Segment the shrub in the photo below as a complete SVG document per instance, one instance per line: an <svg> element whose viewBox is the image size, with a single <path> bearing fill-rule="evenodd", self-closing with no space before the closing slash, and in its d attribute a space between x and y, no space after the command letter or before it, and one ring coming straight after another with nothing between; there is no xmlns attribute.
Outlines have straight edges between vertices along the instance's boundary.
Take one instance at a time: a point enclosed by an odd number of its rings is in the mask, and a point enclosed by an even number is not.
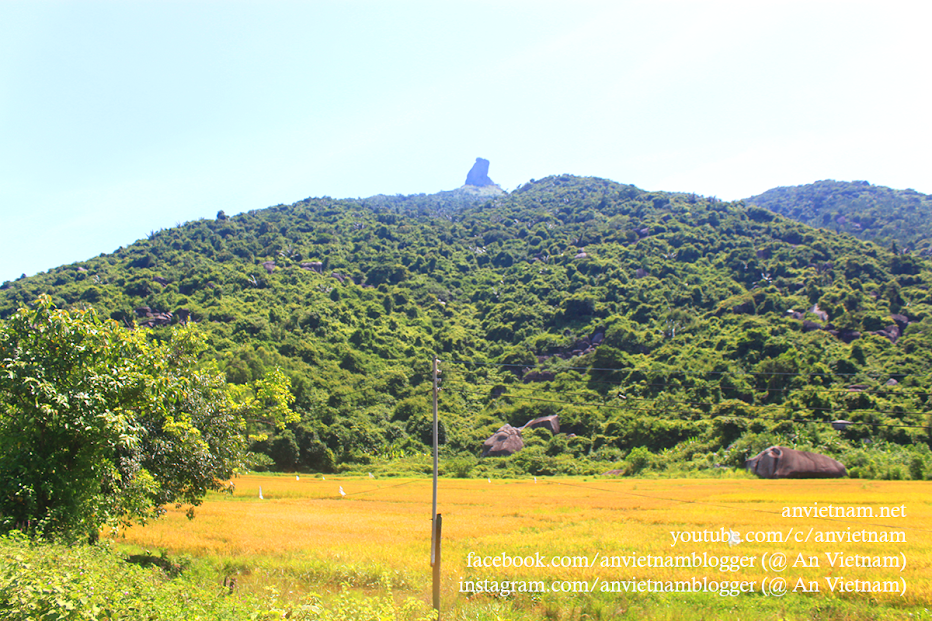
<svg viewBox="0 0 932 621"><path fill-rule="evenodd" d="M632 475L637 474L647 468L653 460L653 456L646 447L640 446L631 450L625 460L626 467L625 472L626 475Z"/></svg>
<svg viewBox="0 0 932 621"><path fill-rule="evenodd" d="M195 577L196 571L188 572L185 564L147 554L124 559L107 545L77 546L33 542L16 532L0 537L0 617L6 621L31 621L42 619L69 621L107 619L131 621L207 619L222 621L239 621L288 618L303 621L426 621L435 617L424 603L410 599L398 605L386 583L386 594L378 597L354 596L345 586L335 601L326 604L318 595L310 594L301 602L283 601L272 588L264 598L232 592L219 581Z"/></svg>
<svg viewBox="0 0 932 621"><path fill-rule="evenodd" d="M457 478L468 478L478 462L477 458L471 455L459 455L447 461L445 469L447 473Z"/></svg>

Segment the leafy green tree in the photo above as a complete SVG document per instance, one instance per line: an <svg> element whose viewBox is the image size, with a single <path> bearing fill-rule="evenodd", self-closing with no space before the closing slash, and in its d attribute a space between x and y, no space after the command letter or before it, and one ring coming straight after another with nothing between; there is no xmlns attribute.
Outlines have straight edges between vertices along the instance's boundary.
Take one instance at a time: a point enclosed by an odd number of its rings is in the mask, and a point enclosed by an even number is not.
<svg viewBox="0 0 932 621"><path fill-rule="evenodd" d="M245 451L247 423L265 410L274 422L288 416L287 380L280 374L238 389L232 397L217 370L196 364L201 341L193 325L177 326L164 341L150 340L143 330L129 330L93 311L58 310L45 295L29 308L22 308L0 326L0 527L71 539L95 535L103 523L118 525L159 516L167 502L197 505L208 490L217 488L241 462Z"/></svg>
<svg viewBox="0 0 932 621"><path fill-rule="evenodd" d="M285 429L271 444L271 455L279 469L286 470L290 470L294 469L300 458L300 449L295 438L294 433L289 429Z"/></svg>

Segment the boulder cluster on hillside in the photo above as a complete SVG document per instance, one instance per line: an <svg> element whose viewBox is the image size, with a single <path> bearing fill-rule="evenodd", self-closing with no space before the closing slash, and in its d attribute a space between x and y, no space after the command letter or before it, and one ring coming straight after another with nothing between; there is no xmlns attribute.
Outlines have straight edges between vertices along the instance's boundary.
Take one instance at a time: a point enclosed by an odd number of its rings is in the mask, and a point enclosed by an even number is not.
<svg viewBox="0 0 932 621"><path fill-rule="evenodd" d="M175 319L183 323L188 321L191 315L191 311L186 308L179 308L173 313L169 311L162 311L154 309L148 306L141 306L134 309L137 318L136 327L153 328L159 326L167 326L173 323Z"/></svg>
<svg viewBox="0 0 932 621"><path fill-rule="evenodd" d="M861 332L852 330L838 330L830 323L828 314L816 304L808 311L821 321L813 321L805 318L805 314L791 309L787 311L787 316L802 322L803 331L808 332L819 330L824 330L848 344L858 339L862 336ZM872 331L869 333L889 339L892 343L896 343L911 320L903 314L890 314L890 319L893 323L881 329Z"/></svg>
<svg viewBox="0 0 932 621"><path fill-rule="evenodd" d="M544 362L551 358L559 358L565 360L580 356L584 356L593 353L604 340L605 336L605 329L600 327L590 335L577 340L567 347L554 347L537 355L537 360L539 364ZM556 377L555 372L535 370L530 367L525 367L515 373L521 378L523 383L542 382L553 381Z"/></svg>
<svg viewBox="0 0 932 621"><path fill-rule="evenodd" d="M151 327L171 325L173 317L171 311L162 311L154 310L148 306L141 306L134 309L138 319L137 324L140 327Z"/></svg>

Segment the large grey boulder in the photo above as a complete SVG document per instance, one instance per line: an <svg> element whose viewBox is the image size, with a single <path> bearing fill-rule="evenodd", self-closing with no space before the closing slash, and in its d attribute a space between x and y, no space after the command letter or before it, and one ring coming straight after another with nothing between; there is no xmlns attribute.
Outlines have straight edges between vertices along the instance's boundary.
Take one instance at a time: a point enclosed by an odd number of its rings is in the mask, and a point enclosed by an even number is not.
<svg viewBox="0 0 932 621"><path fill-rule="evenodd" d="M746 461L745 468L763 478L838 478L846 475L846 468L839 462L824 455L780 447L769 447L756 456Z"/></svg>
<svg viewBox="0 0 932 621"><path fill-rule="evenodd" d="M507 423L501 427L490 437L484 442L481 457L508 456L524 448L522 433L523 429L544 428L554 434L559 433L560 428L558 415L550 415L529 420L523 427L516 428Z"/></svg>
<svg viewBox="0 0 932 621"><path fill-rule="evenodd" d="M550 416L539 417L527 422L521 429L529 429L542 427L548 430L554 435L558 433L560 428L558 415L548 415Z"/></svg>
<svg viewBox="0 0 932 621"><path fill-rule="evenodd" d="M524 445L520 430L513 427L508 423L501 427L489 438L483 444L483 448L482 457L491 456L508 456L522 449Z"/></svg>

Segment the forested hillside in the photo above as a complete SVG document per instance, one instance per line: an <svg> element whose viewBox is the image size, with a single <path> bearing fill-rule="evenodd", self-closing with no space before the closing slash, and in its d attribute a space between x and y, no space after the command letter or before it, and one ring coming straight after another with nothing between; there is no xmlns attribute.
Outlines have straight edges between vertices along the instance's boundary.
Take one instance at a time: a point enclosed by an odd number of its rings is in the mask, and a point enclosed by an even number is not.
<svg viewBox="0 0 932 621"><path fill-rule="evenodd" d="M0 318L47 292L58 306L90 306L124 324L149 330L158 339L167 325L188 320L200 325L229 382L246 384L278 366L290 376L301 421L253 446L283 469L331 470L425 453L430 435L430 363L436 353L442 368L441 414L444 463L458 473L502 470L535 474L600 472L613 468L682 471L734 466L771 443L818 450L842 459L854 476L923 477L931 465L929 382L932 367L932 265L919 256L797 223L761 208L689 195L645 191L605 180L564 175L532 181L510 193L487 200L450 194L346 200L319 198L163 230L116 252L1 286ZM533 417L559 413L562 434L537 429L525 432L526 447L511 457L477 459L484 439L506 422L519 427ZM839 418L855 423L838 432L829 423Z"/></svg>
<svg viewBox="0 0 932 621"><path fill-rule="evenodd" d="M907 250L929 256L932 252L932 197L912 190L895 190L888 187L872 185L866 181L844 182L825 180L808 185L775 188L756 196L746 199L746 203L762 207L811 226L832 230L890 247L895 242L900 250Z"/></svg>

